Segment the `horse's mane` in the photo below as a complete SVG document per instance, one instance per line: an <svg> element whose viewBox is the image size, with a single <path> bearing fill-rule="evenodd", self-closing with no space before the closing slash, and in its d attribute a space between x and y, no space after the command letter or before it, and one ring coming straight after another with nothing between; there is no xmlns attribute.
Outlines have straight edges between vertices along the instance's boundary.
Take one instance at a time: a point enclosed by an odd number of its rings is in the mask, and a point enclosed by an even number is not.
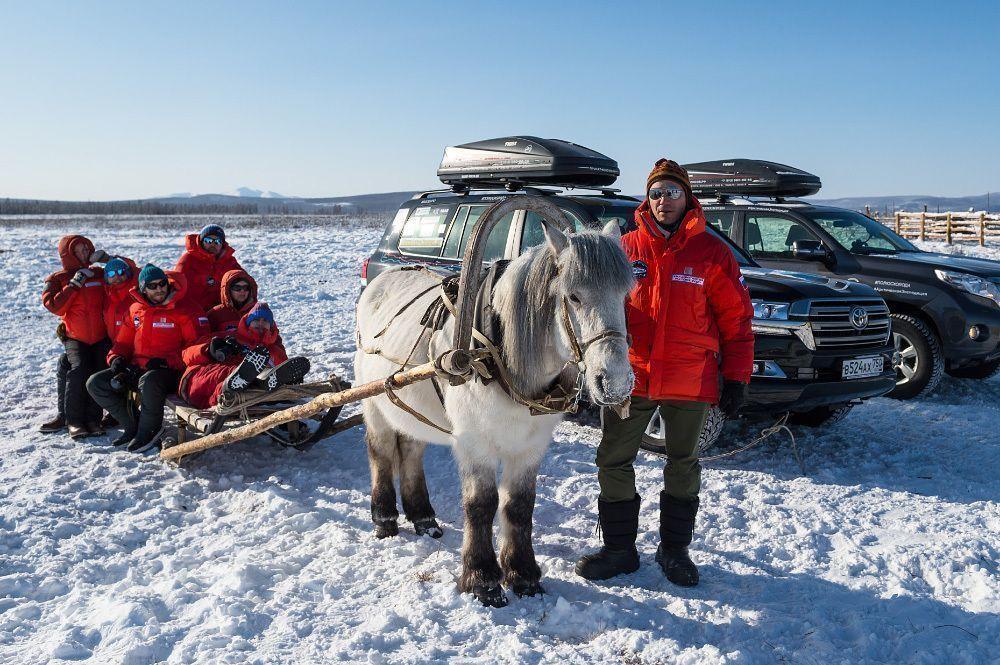
<svg viewBox="0 0 1000 665"><path fill-rule="evenodd" d="M567 293L577 285L602 285L616 292L630 289L633 279L631 267L617 240L593 231L583 231L569 236L569 246L556 257L546 243L533 247L512 262L498 282L493 296L493 307L503 326L503 356L518 390L533 396L545 390L553 377L544 373L551 364L545 357L556 349L554 336L560 296L559 283Z"/></svg>

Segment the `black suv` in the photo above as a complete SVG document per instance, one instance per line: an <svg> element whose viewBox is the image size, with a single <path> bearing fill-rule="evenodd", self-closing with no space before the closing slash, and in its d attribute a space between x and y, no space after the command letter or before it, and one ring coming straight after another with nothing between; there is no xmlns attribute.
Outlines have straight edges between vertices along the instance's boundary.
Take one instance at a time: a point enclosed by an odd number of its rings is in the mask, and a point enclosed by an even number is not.
<svg viewBox="0 0 1000 665"><path fill-rule="evenodd" d="M889 307L897 364L897 381L889 397L910 398L932 391L945 371L954 377L984 379L1000 371L1000 262L923 251L882 224L858 212L777 197L760 198L748 195L786 190L797 197L818 192L820 179L792 167L754 160L725 160L686 165L691 175L692 185L713 225L764 267L804 272L871 285L884 298Z"/></svg>
<svg viewBox="0 0 1000 665"><path fill-rule="evenodd" d="M849 281L761 268L723 234L716 234L728 243L741 266L755 306L755 366L745 413L772 414L792 411L792 421L815 426L843 416L857 401L884 394L894 387L893 350L889 342L889 312L882 298L870 287ZM577 228L599 228L614 219L625 232L634 228L634 211L641 201L606 188L571 194L566 188L529 186L512 180L484 182L480 188L461 182L452 184L453 188L422 193L401 205L375 252L364 262L361 275L363 285L387 268L415 263L450 271L460 271L463 251L475 222L492 203L526 193L551 196ZM514 258L528 248L545 241L539 217L524 210L512 212L497 224L487 241L485 261ZM554 141L527 137L510 137L489 142L490 146L531 141L534 156L555 148ZM703 435L704 448L714 442L725 419L716 410ZM653 440L662 435L655 417L648 434ZM714 229L722 226L726 216L708 219Z"/></svg>

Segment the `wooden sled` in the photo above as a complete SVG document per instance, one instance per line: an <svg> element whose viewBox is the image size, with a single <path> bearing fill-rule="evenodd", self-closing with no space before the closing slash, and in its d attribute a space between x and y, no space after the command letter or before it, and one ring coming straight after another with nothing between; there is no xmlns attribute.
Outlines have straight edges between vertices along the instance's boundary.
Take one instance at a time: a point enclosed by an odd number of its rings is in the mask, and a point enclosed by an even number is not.
<svg viewBox="0 0 1000 665"><path fill-rule="evenodd" d="M271 414L309 401L322 394L341 391L349 388L350 384L332 375L327 381L284 386L271 392L263 390L248 390L238 394L234 399L228 402L221 402L211 409L198 409L189 405L177 395L168 396L166 405L175 414L177 429L177 445L183 444L193 438L211 435L252 423ZM267 430L263 433L281 445L301 450L307 450L320 441L340 432L360 424L362 420L360 414L337 422L343 406L339 405L315 414L304 420L295 420Z"/></svg>

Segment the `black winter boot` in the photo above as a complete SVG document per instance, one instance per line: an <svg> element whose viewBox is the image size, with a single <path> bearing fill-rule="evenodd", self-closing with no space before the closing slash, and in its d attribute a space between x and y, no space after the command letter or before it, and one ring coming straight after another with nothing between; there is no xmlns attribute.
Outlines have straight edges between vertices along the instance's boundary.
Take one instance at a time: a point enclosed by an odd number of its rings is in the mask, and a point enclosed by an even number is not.
<svg viewBox="0 0 1000 665"><path fill-rule="evenodd" d="M696 516L700 500L685 501L671 496L664 491L660 492L660 529L661 543L656 554L656 559L668 580L677 585L687 587L696 586L700 580L697 568L688 555L688 547L691 543Z"/></svg>
<svg viewBox="0 0 1000 665"><path fill-rule="evenodd" d="M635 572L641 566L635 544L638 532L638 517L640 505L640 498L637 494L632 501L620 502L607 502L599 498L598 503L600 525L604 542L604 546L597 552L585 555L578 560L575 570L576 574L590 580L603 580L619 575Z"/></svg>
<svg viewBox="0 0 1000 665"><path fill-rule="evenodd" d="M266 369L257 376L257 381L261 383L268 391L272 391L281 386L301 383L310 369L310 361L304 357L293 357L274 367Z"/></svg>
<svg viewBox="0 0 1000 665"><path fill-rule="evenodd" d="M250 388L257 377L267 366L269 359L268 354L255 349L247 352L242 361L224 381L223 386L223 399L231 399L238 393Z"/></svg>

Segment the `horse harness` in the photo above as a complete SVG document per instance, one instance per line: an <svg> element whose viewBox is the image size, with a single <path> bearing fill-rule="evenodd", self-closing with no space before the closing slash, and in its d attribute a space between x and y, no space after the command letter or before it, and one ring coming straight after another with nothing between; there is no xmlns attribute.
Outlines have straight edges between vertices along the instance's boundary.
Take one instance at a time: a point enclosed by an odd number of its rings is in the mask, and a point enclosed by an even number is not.
<svg viewBox="0 0 1000 665"><path fill-rule="evenodd" d="M575 413L583 390L586 367L583 362L584 353L595 343L610 338L626 339L625 334L615 330L606 330L580 343L571 321L567 299L561 298L561 321L570 343L573 360L566 363L548 389L537 398L525 395L516 388L502 355L503 331L499 317L494 310L492 300L494 287L509 264L510 260L498 260L486 269L476 296L472 334L472 351L480 351L472 362L474 377L486 385L495 380L501 388L513 401L527 407L531 415ZM457 316L458 275L443 276L423 266L404 266L400 270L417 270L433 277L439 282L421 291L402 306L373 338L377 339L387 332L396 318L425 295L438 288L440 292L423 313L420 322L423 326L407 357L402 360L389 356L381 349L364 346L358 330L358 346L365 354L380 355L400 366L400 370L416 365L411 360L425 334L442 329L449 316ZM423 423L449 435L453 432L438 425L405 403L395 393L391 375L385 381L386 395L391 402ZM440 402L444 406L443 394L436 376L431 381ZM465 381L442 372L454 386ZM428 334L428 347L431 341Z"/></svg>

